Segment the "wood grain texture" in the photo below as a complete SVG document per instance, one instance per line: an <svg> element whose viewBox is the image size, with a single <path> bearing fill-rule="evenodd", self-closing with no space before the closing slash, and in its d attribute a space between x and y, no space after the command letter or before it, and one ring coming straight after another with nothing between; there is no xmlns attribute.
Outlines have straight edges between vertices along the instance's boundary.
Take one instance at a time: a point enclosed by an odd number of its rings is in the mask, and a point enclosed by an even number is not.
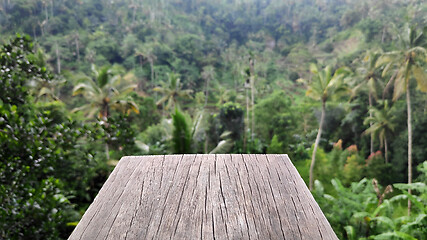
<svg viewBox="0 0 427 240"><path fill-rule="evenodd" d="M324 215L287 155L271 155L222 154L218 155L178 155L127 157L122 158L90 206L69 238L73 240L82 239L243 239L287 239L291 240L304 239L338 239Z"/></svg>

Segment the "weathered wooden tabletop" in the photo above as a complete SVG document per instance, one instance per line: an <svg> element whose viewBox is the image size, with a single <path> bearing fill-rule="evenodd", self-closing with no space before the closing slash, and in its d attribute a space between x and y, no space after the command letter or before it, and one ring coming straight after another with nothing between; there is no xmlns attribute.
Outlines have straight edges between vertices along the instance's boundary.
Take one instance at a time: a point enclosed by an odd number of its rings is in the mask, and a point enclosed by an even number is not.
<svg viewBox="0 0 427 240"><path fill-rule="evenodd" d="M69 239L264 239L312 239L337 239L336 235L287 155L250 155L231 154L227 155L178 155L127 157L122 158L84 215Z"/></svg>

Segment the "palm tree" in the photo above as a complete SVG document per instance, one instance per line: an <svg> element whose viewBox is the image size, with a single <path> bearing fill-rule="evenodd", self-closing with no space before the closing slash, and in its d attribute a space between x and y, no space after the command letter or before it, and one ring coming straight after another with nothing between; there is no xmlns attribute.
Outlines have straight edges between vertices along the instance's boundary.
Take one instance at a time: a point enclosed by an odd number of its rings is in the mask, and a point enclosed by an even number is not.
<svg viewBox="0 0 427 240"><path fill-rule="evenodd" d="M118 69L105 66L98 70L95 65L92 65L93 79L87 76L80 79L78 84L73 88L73 96L79 95L83 95L85 99L90 102L72 111L84 111L88 117L92 117L98 112L98 117L103 119L108 127L108 118L110 115L110 108L125 112L132 112L139 113L139 108L127 94L133 91L137 86L134 84L126 84L122 85L120 84L121 76L117 74L119 72ZM107 141L105 144L106 159L109 160L109 146Z"/></svg>
<svg viewBox="0 0 427 240"><path fill-rule="evenodd" d="M394 121L396 117L396 115L390 107L386 99L383 103L383 109L380 110L372 107L370 109L370 116L364 122L365 124L369 123L370 127L366 130L365 129L365 134L378 135L380 143L380 149L384 146L384 150L385 162L389 164L388 157L388 148L387 135L394 131L395 125Z"/></svg>
<svg viewBox="0 0 427 240"><path fill-rule="evenodd" d="M138 46L138 47L135 51L135 57L136 55L139 59L141 67L146 62L148 62L150 65L150 78L151 84L153 87L155 83L154 74L154 63L157 59L156 55L154 54L153 50L155 47L155 42L154 44L150 43L151 44L146 44ZM145 58L147 60L142 60Z"/></svg>
<svg viewBox="0 0 427 240"><path fill-rule="evenodd" d="M203 68L203 72L201 74L202 77L205 81L205 100L204 107L206 107L208 101L209 91L209 85L210 81L215 79L215 69L213 66L209 65L210 66L206 66Z"/></svg>
<svg viewBox="0 0 427 240"><path fill-rule="evenodd" d="M174 107L178 105L178 101L177 99L178 97L187 98L189 99L193 97L191 97L192 90L187 89L185 90L182 89L182 85L180 81L179 75L174 73L169 73L168 76L168 83L163 83L162 81L162 85L161 87L157 87L153 89L155 91L163 94L163 97L155 104L160 105L166 102L167 102L167 104L165 108L167 110Z"/></svg>
<svg viewBox="0 0 427 240"><path fill-rule="evenodd" d="M136 88L136 84L121 84L120 81L122 77L116 73L114 67L105 66L97 70L96 65L92 65L93 79L85 75L74 88L73 91L73 96L81 94L88 102L88 103L78 108L74 109L74 111L84 111L88 117L92 117L97 113L99 118L103 118L107 122L110 115L110 109L115 109L124 112L132 112L139 113L138 105L129 97L128 93L132 92Z"/></svg>
<svg viewBox="0 0 427 240"><path fill-rule="evenodd" d="M382 54L379 52L373 52L368 50L363 60L364 64L359 68L357 70L362 79L362 83L356 86L356 90L363 86L368 88L368 93L369 109L373 108L373 100L378 98L377 94L377 90L381 84L381 80L376 68L375 65L378 59ZM374 137L372 132L370 138L370 153L372 154L374 151ZM369 118L372 118L372 111L369 111ZM372 126L372 122L370 122L370 126Z"/></svg>
<svg viewBox="0 0 427 240"><path fill-rule="evenodd" d="M309 178L309 189L312 190L313 186L313 173L315 162L315 158L321 135L323 127L325 116L326 107L326 103L331 97L339 95L339 94L347 91L347 89L344 85L343 81L345 76L350 71L346 68L337 69L333 75L331 66L327 66L320 72L315 64L310 64L310 70L314 75L310 83L306 92L306 95L317 101L321 101L322 105L321 116L320 120L318 133L316 138L314 147L312 155L312 159L310 167Z"/></svg>
<svg viewBox="0 0 427 240"><path fill-rule="evenodd" d="M414 26L405 25L404 30L402 35L398 34L400 49L396 51L387 52L379 58L376 64L377 67L384 65L383 76L388 72L392 70L392 75L387 85L394 83L393 101L397 100L406 90L407 116L408 138L408 184L412 184L412 119L410 91L410 81L413 77L417 81L417 85L420 90L427 93L427 76L422 66L427 60L427 51L426 49L427 39L423 32L418 32ZM410 214L411 204L410 200L408 200L408 214ZM409 193L411 193L411 189L409 189Z"/></svg>

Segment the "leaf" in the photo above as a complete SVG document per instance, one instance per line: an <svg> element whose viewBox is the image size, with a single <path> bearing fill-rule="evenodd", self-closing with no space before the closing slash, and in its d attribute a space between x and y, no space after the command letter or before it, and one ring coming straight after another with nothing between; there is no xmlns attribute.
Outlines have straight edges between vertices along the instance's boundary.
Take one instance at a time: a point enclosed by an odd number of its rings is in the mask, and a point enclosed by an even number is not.
<svg viewBox="0 0 427 240"><path fill-rule="evenodd" d="M86 95L89 97L93 95L94 95L95 92L99 92L98 91L90 82L88 83L80 83L76 85L73 89L73 93L72 96L75 96L81 94Z"/></svg>
<svg viewBox="0 0 427 240"><path fill-rule="evenodd" d="M120 160L109 160L108 162L107 160L107 165L111 166L115 166L114 167L118 165L119 161Z"/></svg>
<svg viewBox="0 0 427 240"><path fill-rule="evenodd" d="M66 223L66 226L70 226L73 227L77 226L79 222L77 221L73 222L70 222Z"/></svg>
<svg viewBox="0 0 427 240"><path fill-rule="evenodd" d="M316 65L317 64L311 63L310 66L310 72L312 72L314 74L318 74L318 69Z"/></svg>
<svg viewBox="0 0 427 240"><path fill-rule="evenodd" d="M319 195L323 195L324 191L324 188L322 184L319 180L316 179L314 182L315 189L316 191Z"/></svg>
<svg viewBox="0 0 427 240"><path fill-rule="evenodd" d="M208 154L214 154L229 153L233 146L234 146L234 142L230 139L226 139L228 140L223 140L218 143L218 145Z"/></svg>
<svg viewBox="0 0 427 240"><path fill-rule="evenodd" d="M409 240L417 240L417 239L405 233L396 231L394 232L388 232L384 233L374 236L372 236L373 239L378 240L389 240L393 238L391 237L396 237L400 239Z"/></svg>
<svg viewBox="0 0 427 240"><path fill-rule="evenodd" d="M395 80L394 87L393 97L393 101L396 101L406 90L406 80L404 76L404 69L401 68L398 72Z"/></svg>
<svg viewBox="0 0 427 240"><path fill-rule="evenodd" d="M344 228L346 232L347 238L349 240L355 240L357 239L356 232L353 226L345 226Z"/></svg>
<svg viewBox="0 0 427 240"><path fill-rule="evenodd" d="M389 64L388 62L386 66L385 66L381 75L383 77L386 75L391 67L392 65L393 67L393 62L389 62Z"/></svg>
<svg viewBox="0 0 427 240"><path fill-rule="evenodd" d="M380 223L384 223L385 224L390 228L393 230L395 230L395 225L392 219L389 218L384 216L379 216L372 219L373 220L374 220Z"/></svg>
<svg viewBox="0 0 427 240"><path fill-rule="evenodd" d="M328 200L333 202L337 200L332 196L328 194L324 194L323 197Z"/></svg>
<svg viewBox="0 0 427 240"><path fill-rule="evenodd" d="M40 91L38 95L38 97L40 97L46 95L51 95L52 93L53 92L49 89L45 87L43 87Z"/></svg>
<svg viewBox="0 0 427 240"><path fill-rule="evenodd" d="M370 92L375 99L377 99L377 95L376 86L374 78L371 77L368 81L369 92Z"/></svg>
<svg viewBox="0 0 427 240"><path fill-rule="evenodd" d="M423 92L427 92L427 75L424 70L420 67L416 66L413 66L412 69L413 74L418 84L418 88Z"/></svg>
<svg viewBox="0 0 427 240"><path fill-rule="evenodd" d="M120 92L120 94L124 95L131 92L135 91L136 88L137 90L137 84L131 84L129 85L128 85L123 88L121 88L119 92Z"/></svg>
<svg viewBox="0 0 427 240"><path fill-rule="evenodd" d="M391 63L392 61L392 57L388 55L382 55L384 56L380 56L377 60L376 65L375 63L375 68L377 68L387 63Z"/></svg>
<svg viewBox="0 0 427 240"><path fill-rule="evenodd" d="M158 106L162 104L168 100L169 96L167 95L165 96L164 96L159 100L156 102L156 106L157 104Z"/></svg>
<svg viewBox="0 0 427 240"><path fill-rule="evenodd" d="M403 239L408 240L417 240L417 239L406 233L398 231L394 232L397 234L395 235Z"/></svg>
<svg viewBox="0 0 427 240"><path fill-rule="evenodd" d="M163 92L164 91L163 88L159 87L155 87L154 89L153 87L153 91L158 92Z"/></svg>
<svg viewBox="0 0 427 240"><path fill-rule="evenodd" d="M372 220L371 215L372 217L372 214L367 212L358 212L354 213L352 217L357 219L361 219L365 220L368 223Z"/></svg>
<svg viewBox="0 0 427 240"><path fill-rule="evenodd" d="M376 216L383 210L387 208L391 208L390 205L390 201L388 200L384 200L384 202L375 209L372 215Z"/></svg>
<svg viewBox="0 0 427 240"><path fill-rule="evenodd" d="M137 140L135 140L135 143L136 147L145 153L148 153L150 149L150 147L146 144L141 141Z"/></svg>
<svg viewBox="0 0 427 240"><path fill-rule="evenodd" d="M419 214L413 222L410 222L406 224L402 225L401 230L401 231L406 232L407 232L413 227L418 225L422 226L423 223L422 222L427 216L426 214Z"/></svg>
<svg viewBox="0 0 427 240"><path fill-rule="evenodd" d="M220 136L221 139L225 139L229 137L230 135L231 137L232 132L230 131L224 131Z"/></svg>
<svg viewBox="0 0 427 240"><path fill-rule="evenodd" d="M202 110L196 114L195 120L193 124L191 136L193 139L195 135L196 136L204 131L206 127L205 115L204 110Z"/></svg>
<svg viewBox="0 0 427 240"><path fill-rule="evenodd" d="M425 183L421 182L414 182L416 183L407 184L399 183L393 184L394 187L398 189L405 190L410 189L418 191L423 193L427 193L427 185Z"/></svg>
<svg viewBox="0 0 427 240"><path fill-rule="evenodd" d="M402 189L403 194L417 207L423 212L421 213L427 213L427 207L419 198L419 197L408 193L407 191L403 190ZM396 188L398 188L397 186Z"/></svg>

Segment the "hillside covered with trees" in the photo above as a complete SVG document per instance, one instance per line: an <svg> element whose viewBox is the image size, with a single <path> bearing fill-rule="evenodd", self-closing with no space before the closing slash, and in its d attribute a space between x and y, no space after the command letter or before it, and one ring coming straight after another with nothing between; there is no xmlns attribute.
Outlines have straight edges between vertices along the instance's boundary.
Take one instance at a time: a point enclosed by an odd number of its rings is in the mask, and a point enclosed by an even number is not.
<svg viewBox="0 0 427 240"><path fill-rule="evenodd" d="M186 153L288 153L340 239L427 239L427 2L419 0L219 0L0 0L0 239L66 239L74 228L112 170L122 156Z"/></svg>

